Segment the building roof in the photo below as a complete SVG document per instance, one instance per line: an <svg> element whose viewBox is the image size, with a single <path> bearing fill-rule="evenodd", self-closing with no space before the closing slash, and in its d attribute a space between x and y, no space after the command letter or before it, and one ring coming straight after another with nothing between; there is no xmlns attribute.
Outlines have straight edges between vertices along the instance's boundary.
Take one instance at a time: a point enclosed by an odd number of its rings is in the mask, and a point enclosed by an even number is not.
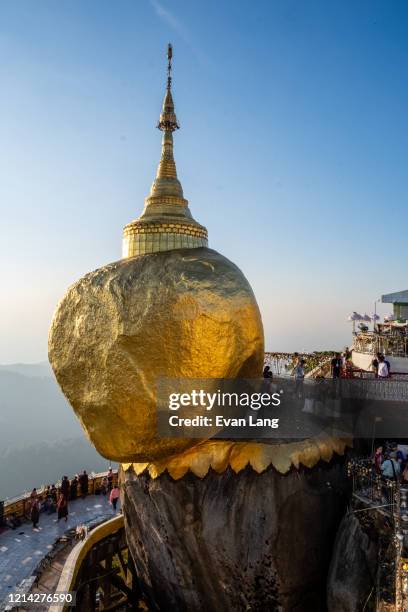
<svg viewBox="0 0 408 612"><path fill-rule="evenodd" d="M394 304L395 303L408 304L408 290L404 290L398 292L387 294L381 296L381 301L384 303L390 303Z"/></svg>

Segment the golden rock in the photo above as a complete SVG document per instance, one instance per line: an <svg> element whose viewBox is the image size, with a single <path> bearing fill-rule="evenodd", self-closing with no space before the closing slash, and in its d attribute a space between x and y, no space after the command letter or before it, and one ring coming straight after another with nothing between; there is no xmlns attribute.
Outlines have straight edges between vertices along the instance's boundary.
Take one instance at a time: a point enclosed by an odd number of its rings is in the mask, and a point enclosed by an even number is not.
<svg viewBox="0 0 408 612"><path fill-rule="evenodd" d="M158 461L196 445L201 440L177 439L159 439L156 434L156 384L158 378L251 378L261 376L264 353L262 324L258 307L249 284L240 270L227 259L215 251L203 247L165 251L121 260L89 273L70 288L56 310L49 336L49 358L60 386L74 409L90 439L101 454L112 460L124 462Z"/></svg>

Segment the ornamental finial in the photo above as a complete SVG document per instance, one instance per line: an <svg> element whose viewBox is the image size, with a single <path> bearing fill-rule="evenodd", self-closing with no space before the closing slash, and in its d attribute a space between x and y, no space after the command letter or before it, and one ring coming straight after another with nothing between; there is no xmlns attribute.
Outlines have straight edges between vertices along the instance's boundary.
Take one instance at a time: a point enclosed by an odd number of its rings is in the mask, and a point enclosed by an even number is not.
<svg viewBox="0 0 408 612"><path fill-rule="evenodd" d="M171 93L172 73L172 63L173 51L172 46L169 42L167 50L168 65L167 68L167 86L159 121L157 126L161 131L168 132L172 132L179 128L179 124L178 124L174 109L174 104Z"/></svg>
<svg viewBox="0 0 408 612"><path fill-rule="evenodd" d="M167 89L170 90L171 88L171 84L172 76L171 78L172 64L172 55L173 55L171 42L168 45L167 55L168 61L168 72L167 85Z"/></svg>

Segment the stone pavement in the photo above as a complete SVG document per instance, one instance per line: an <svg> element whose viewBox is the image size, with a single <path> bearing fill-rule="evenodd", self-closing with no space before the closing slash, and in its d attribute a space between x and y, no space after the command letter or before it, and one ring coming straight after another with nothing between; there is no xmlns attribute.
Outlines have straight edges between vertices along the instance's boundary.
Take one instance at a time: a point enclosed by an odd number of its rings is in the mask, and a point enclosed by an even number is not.
<svg viewBox="0 0 408 612"><path fill-rule="evenodd" d="M63 519L58 522L56 514L47 515L41 512L38 529L34 530L31 523L24 523L15 530L8 529L0 534L0 606L9 593L14 592L16 586L24 579L30 576L42 558L52 549L54 544L59 537L63 536L66 531L82 523L86 523L105 516L110 519L114 514L106 496L98 495L75 500L69 504L69 514L67 522Z"/></svg>

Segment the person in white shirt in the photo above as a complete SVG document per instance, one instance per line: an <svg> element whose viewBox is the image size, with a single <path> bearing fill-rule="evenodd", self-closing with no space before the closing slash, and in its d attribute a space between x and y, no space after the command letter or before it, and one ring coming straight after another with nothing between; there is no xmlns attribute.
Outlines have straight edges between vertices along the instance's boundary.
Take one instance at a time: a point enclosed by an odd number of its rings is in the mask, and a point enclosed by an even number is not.
<svg viewBox="0 0 408 612"><path fill-rule="evenodd" d="M379 361L378 368L378 378L387 378L389 377L389 373L388 366L383 355L380 355L378 361Z"/></svg>

